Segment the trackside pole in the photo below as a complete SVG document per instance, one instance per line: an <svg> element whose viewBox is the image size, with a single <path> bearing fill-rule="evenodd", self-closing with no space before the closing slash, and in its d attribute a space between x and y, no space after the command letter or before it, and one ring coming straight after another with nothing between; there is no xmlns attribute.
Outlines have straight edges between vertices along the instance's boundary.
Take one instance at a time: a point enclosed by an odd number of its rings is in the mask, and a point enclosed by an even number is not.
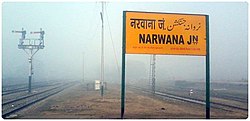
<svg viewBox="0 0 250 121"><path fill-rule="evenodd" d="M210 16L206 15L206 119L210 119L210 63L209 54L210 56L209 49L209 17Z"/></svg>
<svg viewBox="0 0 250 121"><path fill-rule="evenodd" d="M125 60L126 54L125 56L126 52L126 11L123 11L123 28L122 43L122 72L121 87L121 119L125 118L124 117L125 107L125 62L126 58Z"/></svg>
<svg viewBox="0 0 250 121"><path fill-rule="evenodd" d="M32 67L32 56L28 59L29 61L29 81L28 92L31 93L31 89L32 77L33 72Z"/></svg>
<svg viewBox="0 0 250 121"><path fill-rule="evenodd" d="M101 36L102 34L101 45L101 83L100 87L101 86L100 90L101 92L101 96L103 100L105 98L103 96L104 92L103 94L104 90L103 91L104 87L103 89L104 83L104 3L102 0L102 10L101 14L102 26L102 32Z"/></svg>
<svg viewBox="0 0 250 121"><path fill-rule="evenodd" d="M28 92L31 93L32 89L31 91L32 87L31 89L32 83L31 85L32 81L33 69L32 61L33 57L39 49L43 49L44 47L44 36L45 32L40 27L40 31L32 32L29 33L32 34L40 34L40 38L36 39L27 39L25 38L26 36L25 37L26 33L26 29L25 31L22 27L22 31L17 31L13 30L12 33L20 33L22 34L20 39L19 40L18 49L20 49L24 50L29 57L28 59L29 63L29 75L28 79L29 77L28 88ZM34 50L36 51L33 51Z"/></svg>

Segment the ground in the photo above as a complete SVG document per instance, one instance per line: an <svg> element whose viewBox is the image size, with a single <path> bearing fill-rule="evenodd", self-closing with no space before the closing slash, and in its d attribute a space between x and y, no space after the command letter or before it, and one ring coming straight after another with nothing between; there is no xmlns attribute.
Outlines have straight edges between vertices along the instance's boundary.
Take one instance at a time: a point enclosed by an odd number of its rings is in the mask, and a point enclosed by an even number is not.
<svg viewBox="0 0 250 121"><path fill-rule="evenodd" d="M22 111L18 112L16 118L33 119L53 119L57 118L62 119L66 118L67 119L107 119L120 118L120 90L119 85L109 85L108 89L106 90L103 99L100 95L100 91L87 91L84 85L76 85L54 96L40 102ZM127 88L126 91L126 96L125 111L124 118L133 119L171 119L182 118L205 118L205 106L203 105L194 104L185 102L181 102L176 100L164 99L148 94L138 91ZM211 108L211 118L247 118L247 112L236 110L231 111L219 109Z"/></svg>

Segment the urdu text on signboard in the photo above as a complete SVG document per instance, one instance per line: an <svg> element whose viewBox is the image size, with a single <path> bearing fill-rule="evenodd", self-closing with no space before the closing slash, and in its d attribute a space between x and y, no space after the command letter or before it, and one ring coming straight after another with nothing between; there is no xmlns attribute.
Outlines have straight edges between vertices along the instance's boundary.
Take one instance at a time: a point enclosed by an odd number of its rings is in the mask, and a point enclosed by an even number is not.
<svg viewBox="0 0 250 121"><path fill-rule="evenodd" d="M204 15L186 14L158 13L138 12L134 12L126 11L125 17L126 21L125 25L126 51L127 54L157 54L180 55L195 55L202 56L206 55L206 16Z"/></svg>

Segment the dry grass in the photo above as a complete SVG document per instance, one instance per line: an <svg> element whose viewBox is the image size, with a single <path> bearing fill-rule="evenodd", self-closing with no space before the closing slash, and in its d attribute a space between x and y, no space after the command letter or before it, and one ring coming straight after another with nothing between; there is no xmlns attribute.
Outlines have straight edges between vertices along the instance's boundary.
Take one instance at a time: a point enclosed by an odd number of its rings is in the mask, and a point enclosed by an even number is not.
<svg viewBox="0 0 250 121"><path fill-rule="evenodd" d="M18 118L43 118L48 119L61 118L70 118L74 119L78 118L83 119L100 119L120 118L120 90L119 85L109 85L108 89L105 94L103 99L98 91L86 91L83 87L83 85L77 85L64 91L53 97L47 99L18 113ZM205 118L205 106L193 104L171 100L165 100L157 98L152 95L145 94L143 93L130 90L126 90L126 97L125 118L134 119L154 119L169 118L173 119L178 118ZM247 112L237 111L228 111L216 109L211 109L211 118L247 118Z"/></svg>

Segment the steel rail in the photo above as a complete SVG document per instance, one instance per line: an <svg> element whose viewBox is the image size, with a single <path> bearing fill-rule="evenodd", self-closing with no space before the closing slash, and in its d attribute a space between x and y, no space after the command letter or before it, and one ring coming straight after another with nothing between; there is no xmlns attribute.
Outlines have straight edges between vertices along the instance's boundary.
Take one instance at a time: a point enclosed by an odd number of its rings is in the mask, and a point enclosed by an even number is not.
<svg viewBox="0 0 250 121"><path fill-rule="evenodd" d="M38 93L33 93L35 94L28 95L15 99L5 102L2 103L2 106L7 105L11 103L19 101L27 98L39 95L49 91L51 91L55 89L60 88L60 86L56 87L54 87L54 88L43 91Z"/></svg>
<svg viewBox="0 0 250 121"><path fill-rule="evenodd" d="M47 94L44 96L42 96L33 100L34 101L29 102L24 105L22 105L12 110L6 111L7 112L2 112L2 117L5 118L6 118L12 114L25 108L35 103L45 99L62 91L65 89L70 87L74 85L72 84L68 84L70 85L63 86L61 89L59 87L61 86L55 87L55 88L44 91L43 91L44 93L43 94L47 92L54 91L55 89L59 89L60 90L56 90L55 92ZM29 98L29 97L33 97L37 95L32 95L34 96L26 96L26 98L22 97L22 99L21 98L17 99L14 101L14 100L6 102L4 103L6 104L2 104L2 108L5 105L10 104L12 102L23 100ZM42 94L41 92L40 94Z"/></svg>
<svg viewBox="0 0 250 121"><path fill-rule="evenodd" d="M204 100L189 98L183 96L173 95L175 94L170 94L163 92L156 91L155 94L156 95L157 95L170 98L182 101L196 104L205 105L205 101ZM244 111L248 111L248 109L247 108L243 108L231 105L214 102L211 102L212 105L210 106L217 108L218 108L217 106L228 107L228 108L232 108ZM131 85L128 87L135 89L143 91L147 93L152 93L151 90L147 89L144 89L140 87L132 86ZM216 106L214 105L218 105Z"/></svg>

